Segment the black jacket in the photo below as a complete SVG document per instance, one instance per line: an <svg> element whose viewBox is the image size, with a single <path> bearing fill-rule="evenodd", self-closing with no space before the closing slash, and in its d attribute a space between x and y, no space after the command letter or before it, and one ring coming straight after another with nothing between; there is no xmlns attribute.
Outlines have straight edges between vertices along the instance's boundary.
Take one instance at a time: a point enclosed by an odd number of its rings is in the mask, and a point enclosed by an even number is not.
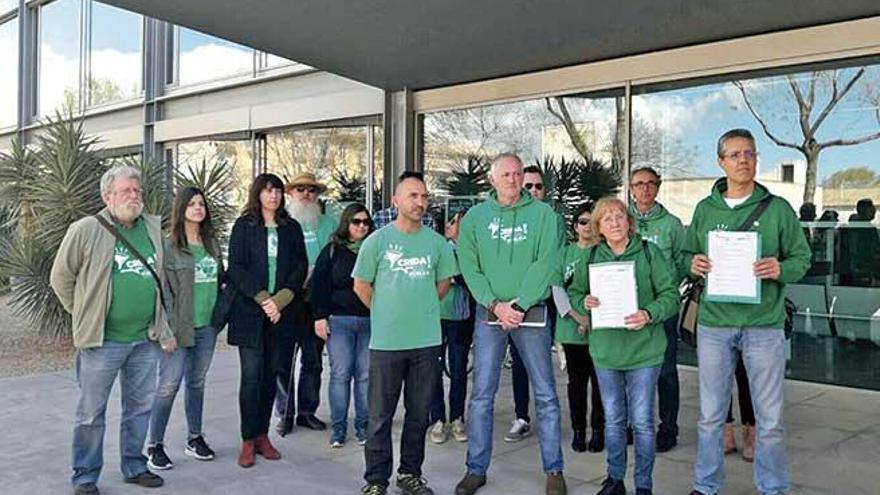
<svg viewBox="0 0 880 495"><path fill-rule="evenodd" d="M311 300L315 320L326 318L330 315L363 316L369 316L369 309L362 303L353 290L353 279L351 275L356 261L357 255L346 247L335 244L331 242L326 245L317 259L311 279L310 288Z"/></svg>
<svg viewBox="0 0 880 495"><path fill-rule="evenodd" d="M227 275L236 292L229 321L228 343L232 345L258 348L262 345L261 333L267 319L262 309L255 299L257 294L268 290L268 271L267 230L262 220L246 215L236 220L230 237ZM290 290L294 295L293 301L282 309L282 317L272 330L280 330L293 335L296 324L302 320L305 308L303 283L307 274L308 264L302 229L295 220L291 219L277 225L278 247L275 294L284 289Z"/></svg>

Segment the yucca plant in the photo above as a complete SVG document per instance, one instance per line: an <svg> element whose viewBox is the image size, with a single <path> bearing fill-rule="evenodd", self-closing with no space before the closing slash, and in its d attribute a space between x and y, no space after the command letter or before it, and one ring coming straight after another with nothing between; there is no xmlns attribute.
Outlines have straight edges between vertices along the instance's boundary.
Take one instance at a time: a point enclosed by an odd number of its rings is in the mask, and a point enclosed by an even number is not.
<svg viewBox="0 0 880 495"><path fill-rule="evenodd" d="M491 188L488 178L490 165L486 157L475 155L468 155L465 162L461 164L454 165L448 174L443 176L438 179L438 186L441 193L450 196L476 196L488 192Z"/></svg>
<svg viewBox="0 0 880 495"><path fill-rule="evenodd" d="M190 186L196 187L204 191L206 203L211 212L214 228L221 244L225 246L232 225L237 217L237 212L232 197L235 182L233 174L233 169L226 160L220 160L210 164L203 159L199 165L190 164L184 167L178 168L175 174L175 181L178 188Z"/></svg>
<svg viewBox="0 0 880 495"><path fill-rule="evenodd" d="M338 201L343 203L348 202L356 202L365 203L366 197L366 181L363 177L359 177L355 175L349 176L344 169L334 172L332 176L338 187L339 193Z"/></svg>
<svg viewBox="0 0 880 495"><path fill-rule="evenodd" d="M545 186L547 190L545 199L554 209L564 217L566 225L570 225L574 212L583 205L589 202L594 202L606 196L616 195L622 184L620 176L615 169L600 161L592 158L587 161L579 160L567 160L563 158L558 161L552 157L545 157L543 161L536 162L537 166L543 170Z"/></svg>

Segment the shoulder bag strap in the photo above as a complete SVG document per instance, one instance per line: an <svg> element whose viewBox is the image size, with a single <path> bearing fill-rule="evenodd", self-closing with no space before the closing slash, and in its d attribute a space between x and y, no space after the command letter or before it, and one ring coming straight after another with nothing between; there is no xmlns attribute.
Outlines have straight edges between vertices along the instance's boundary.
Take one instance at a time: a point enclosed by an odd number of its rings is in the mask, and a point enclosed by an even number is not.
<svg viewBox="0 0 880 495"><path fill-rule="evenodd" d="M756 220L758 220L772 201L774 197L772 194L769 194L761 199L761 200L746 220L737 230L740 231L749 231Z"/></svg>

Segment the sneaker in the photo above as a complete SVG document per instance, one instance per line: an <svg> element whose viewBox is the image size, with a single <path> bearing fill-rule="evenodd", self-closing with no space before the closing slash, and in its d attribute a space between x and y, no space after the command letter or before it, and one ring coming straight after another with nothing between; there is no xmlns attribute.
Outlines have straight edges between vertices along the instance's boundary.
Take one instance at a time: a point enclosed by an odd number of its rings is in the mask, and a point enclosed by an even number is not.
<svg viewBox="0 0 880 495"><path fill-rule="evenodd" d="M455 492L456 495L474 495L478 489L486 484L486 476L469 473L467 473L463 479L456 485Z"/></svg>
<svg viewBox="0 0 880 495"><path fill-rule="evenodd" d="M330 447L334 449L342 448L344 446L344 442L339 440L332 440L330 443Z"/></svg>
<svg viewBox="0 0 880 495"><path fill-rule="evenodd" d="M626 489L623 480L618 480L614 479L609 476L604 480L602 484L602 489L596 495L626 495Z"/></svg>
<svg viewBox="0 0 880 495"><path fill-rule="evenodd" d="M215 453L206 443L203 436L200 435L189 440L186 445L184 451L186 455L193 457L198 460L206 461L215 459Z"/></svg>
<svg viewBox="0 0 880 495"><path fill-rule="evenodd" d="M396 485L404 495L433 495L434 493L427 485L426 481L421 477L410 474L399 474L396 481Z"/></svg>
<svg viewBox="0 0 880 495"><path fill-rule="evenodd" d="M164 483L163 478L149 471L145 471L133 477L124 479L124 483L135 484L147 488L156 488L161 487Z"/></svg>
<svg viewBox="0 0 880 495"><path fill-rule="evenodd" d="M99 495L99 491L95 483L84 483L75 486L74 495Z"/></svg>
<svg viewBox="0 0 880 495"><path fill-rule="evenodd" d="M430 432L430 436L432 443L437 444L441 444L445 443L448 439L448 433L446 425L443 421L437 421L432 427Z"/></svg>
<svg viewBox="0 0 880 495"><path fill-rule="evenodd" d="M519 418L513 421L512 425L508 433L504 436L504 440L511 443L520 441L531 434L530 423L523 419Z"/></svg>
<svg viewBox="0 0 880 495"><path fill-rule="evenodd" d="M150 469L157 470L168 470L173 468L173 463L164 451L164 447L162 443L158 443L153 446L148 448L147 452L148 454L148 459L147 464Z"/></svg>
<svg viewBox="0 0 880 495"><path fill-rule="evenodd" d="M546 486L545 491L546 495L567 495L567 487L562 472L549 472L546 477Z"/></svg>
<svg viewBox="0 0 880 495"><path fill-rule="evenodd" d="M369 484L362 487L361 491L361 495L384 495L387 493L387 489L385 486L377 484Z"/></svg>
<svg viewBox="0 0 880 495"><path fill-rule="evenodd" d="M677 444L677 437L671 430L660 428L656 437L656 453L662 453L667 452L673 449Z"/></svg>
<svg viewBox="0 0 880 495"><path fill-rule="evenodd" d="M360 446L364 446L367 442L366 434L364 433L359 433L361 434L356 434L356 440L358 445Z"/></svg>
<svg viewBox="0 0 880 495"><path fill-rule="evenodd" d="M461 418L452 422L451 427L452 435L455 440L459 442L467 442L468 438L467 425Z"/></svg>

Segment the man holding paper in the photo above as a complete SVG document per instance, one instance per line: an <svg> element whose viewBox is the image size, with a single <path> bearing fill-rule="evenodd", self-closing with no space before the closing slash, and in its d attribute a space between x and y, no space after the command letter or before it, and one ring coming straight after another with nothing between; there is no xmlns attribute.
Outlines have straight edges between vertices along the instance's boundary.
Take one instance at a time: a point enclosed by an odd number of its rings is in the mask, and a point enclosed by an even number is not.
<svg viewBox="0 0 880 495"><path fill-rule="evenodd" d="M790 485L783 419L783 384L785 371L784 306L784 286L803 277L810 265L811 251L793 209L785 200L772 196L766 188L755 181L757 154L754 138L747 129L733 129L722 135L717 144L718 163L727 176L716 181L710 196L698 203L682 249L693 277L709 277L699 310L698 349L701 412L698 433L698 446L693 495L714 495L722 489L724 459L722 433L730 398L737 353L741 353L749 379L757 423L757 451L754 468L756 487L761 494L782 494Z"/></svg>
<svg viewBox="0 0 880 495"><path fill-rule="evenodd" d="M466 475L456 487L456 495L471 495L484 485L491 458L495 399L508 336L515 342L535 393L535 405L547 495L562 495L566 493L561 446L560 407L556 392L551 353L551 335L543 302L549 297L551 284L559 284L559 253L562 243L558 217L550 206L535 200L523 187L523 162L514 154L505 153L496 157L491 166L490 177L494 190L485 202L470 209L461 223L458 252L461 271L477 303L473 341L475 359L470 403L469 440ZM527 313L538 315L538 322L523 323Z"/></svg>
<svg viewBox="0 0 880 495"><path fill-rule="evenodd" d="M590 312L590 354L595 364L605 415L605 437L607 452L607 476L598 495L625 495L626 452L627 444L625 429L630 418L634 431L635 463L634 478L637 495L651 495L653 488L652 474L655 452L654 411L654 396L667 343L663 322L675 313L678 301L677 280L668 261L659 247L642 239L635 231L635 221L625 202L613 197L601 199L596 205L591 220L592 230L600 236L599 244L590 248L586 263L577 266L569 291L573 308L579 311L586 307Z"/></svg>

